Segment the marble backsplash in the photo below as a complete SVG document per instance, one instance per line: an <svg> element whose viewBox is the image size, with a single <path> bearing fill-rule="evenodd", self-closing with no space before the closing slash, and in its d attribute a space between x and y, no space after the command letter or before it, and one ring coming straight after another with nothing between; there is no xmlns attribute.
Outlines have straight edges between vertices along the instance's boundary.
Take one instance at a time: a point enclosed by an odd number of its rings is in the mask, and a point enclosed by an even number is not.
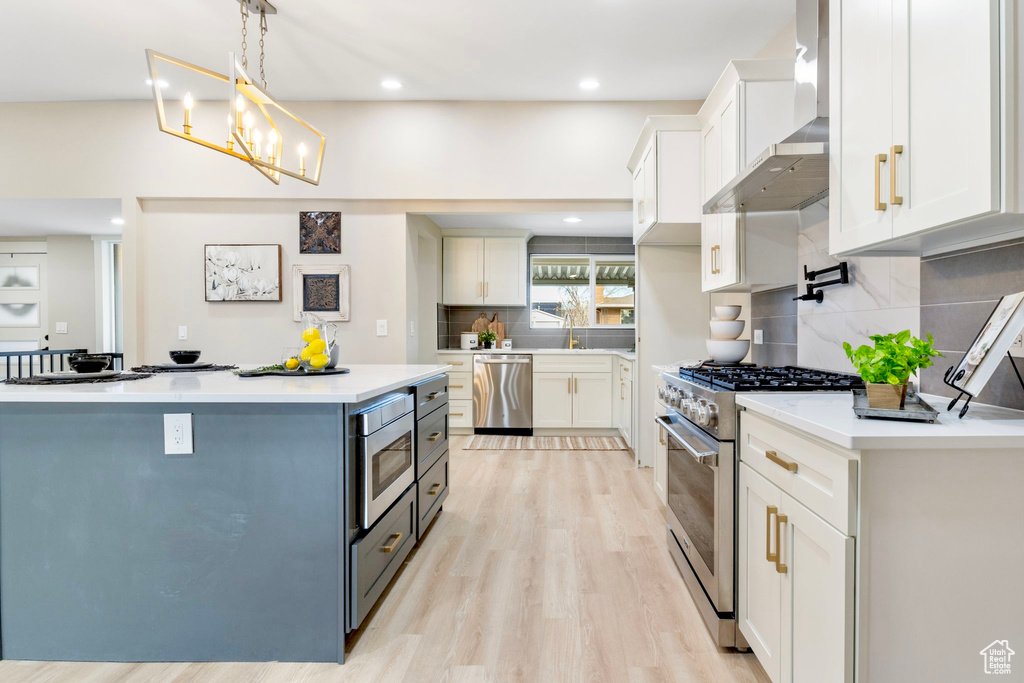
<svg viewBox="0 0 1024 683"><path fill-rule="evenodd" d="M853 372L842 346L844 340L856 345L869 342L869 335L909 329L917 337L921 332L921 260L916 257L847 257L851 282L846 285L825 288L823 303L800 301L797 308L797 363L802 366L846 372ZM800 211L801 227L798 239L798 288L803 293L803 266L815 271L840 263L828 253L828 198Z"/></svg>

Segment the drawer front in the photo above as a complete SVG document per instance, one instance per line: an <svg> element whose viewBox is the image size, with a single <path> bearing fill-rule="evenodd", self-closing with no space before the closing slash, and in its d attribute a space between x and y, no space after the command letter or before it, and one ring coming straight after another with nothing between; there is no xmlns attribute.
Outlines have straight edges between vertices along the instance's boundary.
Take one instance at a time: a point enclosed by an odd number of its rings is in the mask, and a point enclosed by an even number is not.
<svg viewBox="0 0 1024 683"><path fill-rule="evenodd" d="M451 372L449 375L449 383L448 387L450 400L472 400L473 396L473 378L471 372Z"/></svg>
<svg viewBox="0 0 1024 683"><path fill-rule="evenodd" d="M413 485L363 538L352 544L351 551L352 577L351 584L351 610L352 628L357 629L415 545L417 488Z"/></svg>
<svg viewBox="0 0 1024 683"><path fill-rule="evenodd" d="M430 523L441 507L449 492L449 454L447 450L440 458L421 478L418 483L418 512L419 516L417 538L421 537Z"/></svg>
<svg viewBox="0 0 1024 683"><path fill-rule="evenodd" d="M606 355L541 355L533 354L533 372L604 372L610 373L613 371L612 356Z"/></svg>
<svg viewBox="0 0 1024 683"><path fill-rule="evenodd" d="M856 536L857 474L858 461L850 454L841 453L748 411L740 414L740 458L756 471L846 535Z"/></svg>
<svg viewBox="0 0 1024 683"><path fill-rule="evenodd" d="M448 444L449 414L448 406L446 405L418 421L417 426L417 478L428 469L447 448Z"/></svg>
<svg viewBox="0 0 1024 683"><path fill-rule="evenodd" d="M473 404L472 400L452 400L449 404L450 417L449 428L473 428Z"/></svg>
<svg viewBox="0 0 1024 683"><path fill-rule="evenodd" d="M473 354L438 354L440 364L454 366L450 372L471 371Z"/></svg>
<svg viewBox="0 0 1024 683"><path fill-rule="evenodd" d="M417 419L424 417L446 403L449 398L449 381L447 375L442 375L415 386L416 406L416 415Z"/></svg>
<svg viewBox="0 0 1024 683"><path fill-rule="evenodd" d="M629 361L619 358L618 363L619 379L622 381L633 381L633 372L632 370L633 364Z"/></svg>

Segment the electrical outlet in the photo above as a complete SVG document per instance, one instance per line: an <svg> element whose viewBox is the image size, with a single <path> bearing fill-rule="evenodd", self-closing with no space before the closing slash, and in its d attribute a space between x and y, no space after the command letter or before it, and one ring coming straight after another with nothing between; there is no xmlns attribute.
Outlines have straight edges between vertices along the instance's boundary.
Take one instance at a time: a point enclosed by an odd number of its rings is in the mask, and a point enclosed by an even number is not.
<svg viewBox="0 0 1024 683"><path fill-rule="evenodd" d="M68 322L56 322L55 327L55 332L58 334L68 334Z"/></svg>
<svg viewBox="0 0 1024 683"><path fill-rule="evenodd" d="M411 337L415 337L415 322L410 320L409 325L409 336Z"/></svg>
<svg viewBox="0 0 1024 683"><path fill-rule="evenodd" d="M381 337L387 336L388 332L387 325L387 320L376 320L376 336Z"/></svg>
<svg viewBox="0 0 1024 683"><path fill-rule="evenodd" d="M188 333L187 326L182 325L178 327L178 340L183 341L188 339Z"/></svg>
<svg viewBox="0 0 1024 683"><path fill-rule="evenodd" d="M164 428L165 454L193 454L192 414L186 413L182 414L164 414Z"/></svg>
<svg viewBox="0 0 1024 683"><path fill-rule="evenodd" d="M1024 358L1024 333L1017 336L1009 350L1011 356L1020 358Z"/></svg>
<svg viewBox="0 0 1024 683"><path fill-rule="evenodd" d="M763 329L755 329L753 336L753 342L755 345L759 345L763 344Z"/></svg>

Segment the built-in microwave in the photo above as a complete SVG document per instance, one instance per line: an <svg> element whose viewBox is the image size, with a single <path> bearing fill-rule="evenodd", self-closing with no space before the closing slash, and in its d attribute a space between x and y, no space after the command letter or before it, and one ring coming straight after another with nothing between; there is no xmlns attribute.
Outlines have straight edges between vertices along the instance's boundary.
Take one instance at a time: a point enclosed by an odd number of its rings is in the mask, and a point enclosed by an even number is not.
<svg viewBox="0 0 1024 683"><path fill-rule="evenodd" d="M357 416L357 434L356 438L361 520L363 529L369 529L392 504L398 500L415 479L414 398L412 394L392 394L368 407Z"/></svg>

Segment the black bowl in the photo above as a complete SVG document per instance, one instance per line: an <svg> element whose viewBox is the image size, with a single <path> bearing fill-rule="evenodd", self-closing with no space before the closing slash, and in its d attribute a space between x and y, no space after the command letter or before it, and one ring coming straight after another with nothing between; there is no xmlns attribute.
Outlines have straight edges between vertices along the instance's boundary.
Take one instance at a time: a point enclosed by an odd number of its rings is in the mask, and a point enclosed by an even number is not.
<svg viewBox="0 0 1024 683"><path fill-rule="evenodd" d="M75 354L70 357L69 362L72 369L79 373L96 373L108 369L112 363L112 359L109 355L99 354Z"/></svg>
<svg viewBox="0 0 1024 683"><path fill-rule="evenodd" d="M189 364L196 363L200 357L201 352L197 350L178 350L174 351L170 351L169 354L173 362L180 364Z"/></svg>

